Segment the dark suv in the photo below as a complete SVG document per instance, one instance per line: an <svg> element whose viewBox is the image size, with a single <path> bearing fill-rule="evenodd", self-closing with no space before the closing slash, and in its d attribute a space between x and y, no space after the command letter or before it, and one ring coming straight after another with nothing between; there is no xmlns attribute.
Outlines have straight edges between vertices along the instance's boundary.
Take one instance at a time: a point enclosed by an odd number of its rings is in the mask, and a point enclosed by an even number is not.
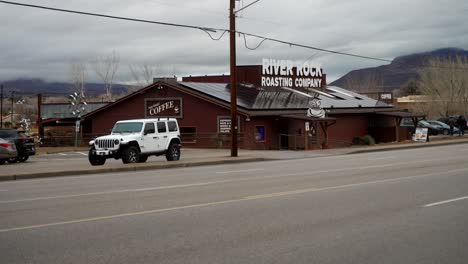
<svg viewBox="0 0 468 264"><path fill-rule="evenodd" d="M19 131L15 129L0 129L0 138L7 140L14 140L16 146L17 152L17 157L9 159L9 162L24 162L31 156L36 154L36 150L33 138L26 135L23 131Z"/></svg>

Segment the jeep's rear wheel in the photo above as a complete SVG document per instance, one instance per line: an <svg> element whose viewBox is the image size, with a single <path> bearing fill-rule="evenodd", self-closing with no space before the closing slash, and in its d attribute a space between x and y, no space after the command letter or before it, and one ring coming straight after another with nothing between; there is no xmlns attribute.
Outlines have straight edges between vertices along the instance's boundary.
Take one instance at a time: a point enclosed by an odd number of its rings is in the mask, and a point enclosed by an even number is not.
<svg viewBox="0 0 468 264"><path fill-rule="evenodd" d="M175 161L180 159L180 154L181 154L179 145L174 143L171 143L166 153L166 159L169 161Z"/></svg>
<svg viewBox="0 0 468 264"><path fill-rule="evenodd" d="M137 163L139 160L139 152L137 148L133 146L130 146L124 150L122 154L122 160L124 164L131 163Z"/></svg>
<svg viewBox="0 0 468 264"><path fill-rule="evenodd" d="M106 158L102 157L99 156L94 154L94 148L91 148L89 152L88 157L90 164L94 166L100 166L105 164Z"/></svg>

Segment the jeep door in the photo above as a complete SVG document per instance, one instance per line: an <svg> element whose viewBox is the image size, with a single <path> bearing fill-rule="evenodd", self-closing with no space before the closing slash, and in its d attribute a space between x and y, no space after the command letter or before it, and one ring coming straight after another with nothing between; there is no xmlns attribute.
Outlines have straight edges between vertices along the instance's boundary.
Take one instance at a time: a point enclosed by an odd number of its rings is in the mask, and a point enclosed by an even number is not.
<svg viewBox="0 0 468 264"><path fill-rule="evenodd" d="M154 122L147 122L149 123L145 123L145 125L142 138L142 143L143 143L140 147L142 152L147 153L152 152L156 152L158 149L158 137L155 130L155 126Z"/></svg>
<svg viewBox="0 0 468 264"><path fill-rule="evenodd" d="M168 143L169 138L168 135L166 123L165 121L158 121L157 124L157 135L158 139L157 141L158 146L157 146L159 151L165 151Z"/></svg>

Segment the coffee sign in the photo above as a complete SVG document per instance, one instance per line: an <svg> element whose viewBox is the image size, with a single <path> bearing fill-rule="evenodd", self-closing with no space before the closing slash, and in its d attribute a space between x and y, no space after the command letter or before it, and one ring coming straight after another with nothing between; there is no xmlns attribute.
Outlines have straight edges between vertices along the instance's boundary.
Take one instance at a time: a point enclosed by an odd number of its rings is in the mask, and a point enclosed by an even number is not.
<svg viewBox="0 0 468 264"><path fill-rule="evenodd" d="M166 98L162 99L145 99L146 118L162 117L166 117L181 118L182 116L182 98Z"/></svg>

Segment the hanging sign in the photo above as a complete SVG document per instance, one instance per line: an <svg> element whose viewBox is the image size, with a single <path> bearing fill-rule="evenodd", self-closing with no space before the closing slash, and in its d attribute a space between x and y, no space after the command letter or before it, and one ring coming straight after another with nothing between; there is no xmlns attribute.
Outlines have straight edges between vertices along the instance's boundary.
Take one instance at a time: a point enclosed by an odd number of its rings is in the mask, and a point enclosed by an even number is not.
<svg viewBox="0 0 468 264"><path fill-rule="evenodd" d="M165 117L182 118L182 98L165 98L163 99L145 99L145 103L146 115L147 118L161 117Z"/></svg>
<svg viewBox="0 0 468 264"><path fill-rule="evenodd" d="M307 111L307 116L310 117L321 118L325 118L325 111L322 107L321 109L321 103L319 99L315 98L309 102L309 108Z"/></svg>

